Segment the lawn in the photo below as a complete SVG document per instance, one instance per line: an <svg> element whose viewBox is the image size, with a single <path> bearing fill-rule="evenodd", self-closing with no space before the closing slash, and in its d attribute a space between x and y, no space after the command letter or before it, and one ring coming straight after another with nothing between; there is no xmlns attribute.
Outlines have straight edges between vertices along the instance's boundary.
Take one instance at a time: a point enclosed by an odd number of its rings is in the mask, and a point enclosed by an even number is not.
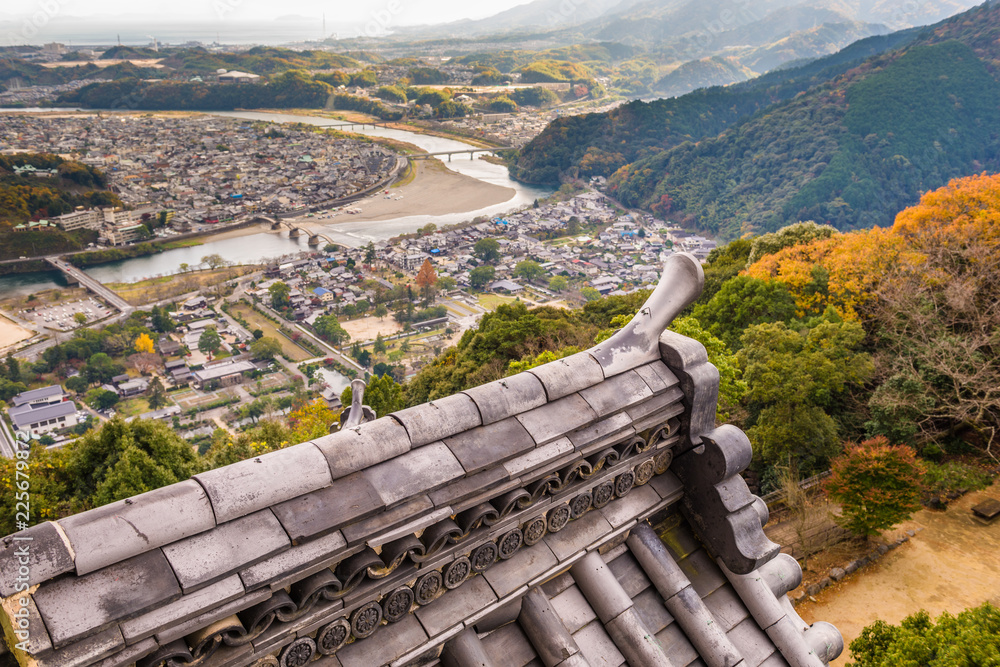
<svg viewBox="0 0 1000 667"><path fill-rule="evenodd" d="M275 324L259 313L245 304L241 303L232 307L232 313L238 315L249 324L251 330L258 328L263 332L265 337L269 337L277 339L281 345L283 356L294 362L302 361L316 356L293 342L293 341L278 330Z"/></svg>
<svg viewBox="0 0 1000 667"><path fill-rule="evenodd" d="M113 409L119 414L126 417L131 417L146 413L151 411L147 398L141 397L137 397L121 401Z"/></svg>
<svg viewBox="0 0 1000 667"><path fill-rule="evenodd" d="M500 305L513 302L517 298L495 294L480 294L477 301L480 306L489 311L495 310Z"/></svg>

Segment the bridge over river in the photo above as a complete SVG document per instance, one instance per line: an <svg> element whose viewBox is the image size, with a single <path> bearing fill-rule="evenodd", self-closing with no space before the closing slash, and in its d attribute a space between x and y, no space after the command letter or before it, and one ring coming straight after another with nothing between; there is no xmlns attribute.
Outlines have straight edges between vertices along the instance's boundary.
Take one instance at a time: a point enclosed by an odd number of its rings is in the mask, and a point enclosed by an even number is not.
<svg viewBox="0 0 1000 667"><path fill-rule="evenodd" d="M80 269L58 257L46 257L45 261L62 272L70 283L78 283L103 299L126 315L132 312L135 308L113 291Z"/></svg>

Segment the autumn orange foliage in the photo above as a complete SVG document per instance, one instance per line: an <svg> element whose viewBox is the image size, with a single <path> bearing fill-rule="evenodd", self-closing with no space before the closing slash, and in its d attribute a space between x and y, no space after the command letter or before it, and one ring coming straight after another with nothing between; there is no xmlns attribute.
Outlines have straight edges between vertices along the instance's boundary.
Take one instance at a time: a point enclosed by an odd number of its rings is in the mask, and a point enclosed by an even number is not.
<svg viewBox="0 0 1000 667"><path fill-rule="evenodd" d="M786 285L794 298L801 315L821 312L830 305L845 319L859 319L858 310L871 300L880 281L897 268L920 269L929 250L935 247L964 246L972 242L994 248L1000 245L1000 175L983 175L952 180L947 186L925 194L917 204L899 213L892 228L879 228L842 234L787 248L761 258L744 272L754 278L780 281ZM816 268L826 272L828 280L825 289L816 289Z"/></svg>

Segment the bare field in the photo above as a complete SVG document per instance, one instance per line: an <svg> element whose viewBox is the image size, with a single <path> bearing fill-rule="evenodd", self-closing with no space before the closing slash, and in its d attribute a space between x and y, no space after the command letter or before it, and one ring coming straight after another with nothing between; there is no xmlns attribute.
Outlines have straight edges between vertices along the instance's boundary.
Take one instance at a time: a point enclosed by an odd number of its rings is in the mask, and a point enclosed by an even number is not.
<svg viewBox="0 0 1000 667"><path fill-rule="evenodd" d="M386 337L402 331L402 326L390 316L380 319L373 316L341 322L341 326L350 334L352 341L358 341L375 340L379 334Z"/></svg>
<svg viewBox="0 0 1000 667"><path fill-rule="evenodd" d="M916 533L909 540L874 563L819 593L815 602L806 602L797 607L800 614L808 624L819 620L830 622L840 630L845 640L845 652L830 665L841 667L850 660L848 646L864 627L879 619L896 625L907 616L925 608L934 618L946 611L953 614L988 601L1000 606L1000 520L986 526L973 519L970 508L988 497L1000 500L1000 481L985 490L968 494L952 503L946 511L923 510L886 536L893 539L909 531Z"/></svg>
<svg viewBox="0 0 1000 667"><path fill-rule="evenodd" d="M5 317L0 316L0 348L6 347L27 339L31 337L33 333Z"/></svg>

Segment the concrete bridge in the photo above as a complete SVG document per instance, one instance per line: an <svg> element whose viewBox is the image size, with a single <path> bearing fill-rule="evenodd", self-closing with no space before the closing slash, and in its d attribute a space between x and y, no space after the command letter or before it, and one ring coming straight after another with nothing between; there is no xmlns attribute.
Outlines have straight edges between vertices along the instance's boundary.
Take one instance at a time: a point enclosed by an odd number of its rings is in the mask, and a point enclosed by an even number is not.
<svg viewBox="0 0 1000 667"><path fill-rule="evenodd" d="M379 123L367 121L363 122L345 121L344 122L327 125L317 125L316 127L335 129L353 130L357 128L364 129L365 127L378 128L376 127L390 128L390 125L386 123Z"/></svg>
<svg viewBox="0 0 1000 667"><path fill-rule="evenodd" d="M46 257L45 261L62 272L70 284L78 283L103 299L126 315L132 312L136 309L121 297L98 281L90 276L80 269L58 257Z"/></svg>
<svg viewBox="0 0 1000 667"><path fill-rule="evenodd" d="M502 150L508 150L513 147L501 146L500 147L482 148L478 148L465 150L445 151L422 153L409 155L408 157L415 160L420 159L429 159L435 157L447 156L450 163L453 155L460 155L469 154L471 161L476 153L491 153Z"/></svg>

